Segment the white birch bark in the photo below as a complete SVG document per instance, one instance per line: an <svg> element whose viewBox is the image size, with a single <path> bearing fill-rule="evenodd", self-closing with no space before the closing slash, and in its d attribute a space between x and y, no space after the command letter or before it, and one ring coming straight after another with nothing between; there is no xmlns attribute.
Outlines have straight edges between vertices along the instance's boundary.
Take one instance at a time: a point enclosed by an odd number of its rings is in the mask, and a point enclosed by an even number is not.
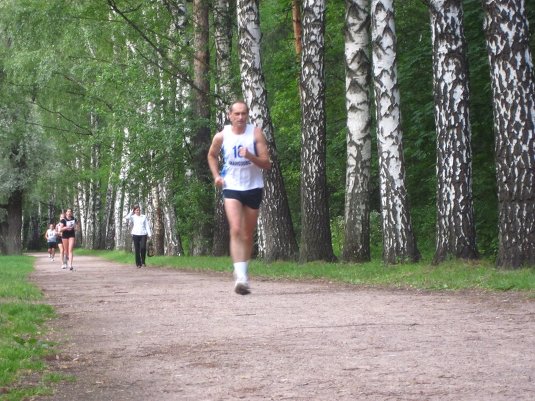
<svg viewBox="0 0 535 401"><path fill-rule="evenodd" d="M379 159L383 237L383 261L388 264L394 264L402 262L419 260L419 256L412 228L405 182L405 170L403 153L400 106L400 96L398 84L396 58L396 40L394 18L393 0L371 0L371 17L373 52L373 74L376 106L377 136Z"/></svg>
<svg viewBox="0 0 535 401"><path fill-rule="evenodd" d="M485 15L484 29L486 34L492 87L495 134L496 167L499 211L499 243L497 266L504 268L516 268L535 265L535 81L530 42L529 28L524 0L483 0Z"/></svg>
<svg viewBox="0 0 535 401"><path fill-rule="evenodd" d="M77 245L80 246L86 247L85 242L85 234L87 230L87 197L88 199L86 184L83 182L79 181L76 186L75 204L73 212L74 216L78 220L79 228L77 232ZM82 171L85 167L81 158L77 156L75 159L75 169L78 171ZM66 209L71 206L67 206Z"/></svg>
<svg viewBox="0 0 535 401"><path fill-rule="evenodd" d="M370 211L370 201L369 186L371 171L371 134L370 99L371 77L370 42L369 38L370 30L369 0L346 0L345 56L346 72L347 146L347 159L344 222L345 231L342 258L346 261L361 262L370 261L370 229L369 225Z"/></svg>
<svg viewBox="0 0 535 401"><path fill-rule="evenodd" d="M260 43L261 38L259 17L257 0L237 0L237 9L239 40L240 68L242 80L242 91L248 107L251 122L262 129L266 138L273 168L264 172L264 196L261 208L257 232L258 240L258 255L268 261L295 259L297 252L297 243L293 229L288 202L281 171L274 139L274 131L268 106L264 77L262 69Z"/></svg>
<svg viewBox="0 0 535 401"><path fill-rule="evenodd" d="M130 169L128 145L130 134L128 128L124 128L123 150L121 156L119 179L120 184L118 185L114 209L115 233L115 249L120 250L126 250L130 249L130 244L128 226L124 219L130 210L131 202L130 194L125 190L127 178Z"/></svg>
<svg viewBox="0 0 535 401"><path fill-rule="evenodd" d="M473 211L471 134L469 112L468 68L463 23L463 10L461 0L431 0L429 4L433 47L433 84L435 100L435 120L437 136L437 210L435 263L439 263L450 257L469 259L477 258L474 215Z"/></svg>
<svg viewBox="0 0 535 401"><path fill-rule="evenodd" d="M215 85L215 92L217 131L221 131L226 122L229 107L235 95L232 90L231 52L232 46L232 24L230 6L229 0L215 0L214 5L214 15L215 29L214 33L216 56L215 54L217 79Z"/></svg>
<svg viewBox="0 0 535 401"><path fill-rule="evenodd" d="M155 185L151 190L151 195L148 200L147 205L147 217L152 230L152 239L156 256L157 255L163 255L165 247L165 233L162 214L162 203L160 190L158 185Z"/></svg>
<svg viewBox="0 0 535 401"><path fill-rule="evenodd" d="M177 227L178 218L173 203L173 194L171 188L173 180L172 172L170 171L165 173L162 181L159 185L162 199L163 220L164 232L164 253L167 255L183 255L184 251L182 245L180 234ZM187 41L186 34L187 10L185 3L181 1L171 3L166 2L170 10L173 20L169 30L169 37L174 38L179 47L184 46ZM188 108L186 86L182 84L181 80L172 77L170 81L163 81L162 92L173 94L169 98L170 102L168 105L167 111L177 116L181 113L183 108ZM170 49L170 57L185 69L187 65L187 61L173 45ZM167 84L170 88L164 88ZM174 135L180 135L178 132Z"/></svg>
<svg viewBox="0 0 535 401"><path fill-rule="evenodd" d="M113 162L110 170L110 174L108 178L108 185L107 185L104 209L103 231L99 245L99 249L113 250L115 246L115 240L114 236L115 232L115 222L113 218L115 201L117 189L116 185L112 177L116 175L115 170L118 163ZM115 153L115 144L113 144L111 149L112 153Z"/></svg>
<svg viewBox="0 0 535 401"><path fill-rule="evenodd" d="M331 261L335 260L332 243L327 194L326 169L326 134L324 61L325 1L304 0L302 21L303 35L303 43L301 57L301 82L300 86L301 102L302 136L301 162L301 236L299 254L300 262L319 260Z"/></svg>

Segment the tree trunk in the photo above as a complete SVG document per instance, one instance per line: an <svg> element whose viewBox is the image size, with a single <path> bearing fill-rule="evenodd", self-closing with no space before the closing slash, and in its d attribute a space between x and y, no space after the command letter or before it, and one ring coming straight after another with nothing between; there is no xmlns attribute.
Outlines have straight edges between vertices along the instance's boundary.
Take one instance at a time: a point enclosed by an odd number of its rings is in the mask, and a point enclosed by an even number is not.
<svg viewBox="0 0 535 401"><path fill-rule="evenodd" d="M86 234L88 225L93 217L88 212L88 192L86 183L78 180L77 186L77 190L74 201L76 206L67 206L65 209L72 207L74 216L77 219L79 228L76 234L76 246L81 246L86 247ZM77 171L82 171L85 167L81 158L76 156L75 163Z"/></svg>
<svg viewBox="0 0 535 401"><path fill-rule="evenodd" d="M104 235L101 236L101 241L99 245L99 249L111 250L115 248L115 225L116 223L113 218L116 193L116 184L111 184L109 181L108 186L106 193L106 201L104 213L104 230L103 228Z"/></svg>
<svg viewBox="0 0 535 401"><path fill-rule="evenodd" d="M235 97L232 87L231 52L232 46L232 18L229 0L216 0L214 7L215 33L216 67L216 96L217 132L221 131L226 123L228 110L230 105ZM224 256L229 255L229 245L230 239L228 222L226 216L221 190L216 188L214 207L214 225L212 247L212 256Z"/></svg>
<svg viewBox="0 0 535 401"><path fill-rule="evenodd" d="M117 142L113 141L111 148L111 162L109 175L107 181L106 198L104 208L102 226L102 234L98 245L100 249L111 250L115 249L115 226L116 222L114 218L114 210L118 184L114 178L117 176L117 171L120 167L119 163L120 157L116 156L117 151L116 150Z"/></svg>
<svg viewBox="0 0 535 401"><path fill-rule="evenodd" d="M238 0L237 8L239 35L240 67L242 82L242 89L249 111L251 122L262 129L266 137L272 165L272 169L264 171L264 196L260 212L260 223L258 227L259 244L263 245L258 250L259 256L267 261L284 260L295 260L297 253L297 244L294 232L286 193L274 138L274 132L267 100L267 95L261 61L260 36L260 25L258 9L258 2L254 0Z"/></svg>
<svg viewBox="0 0 535 401"><path fill-rule="evenodd" d="M192 148L193 164L193 168L197 178L202 182L210 182L208 169L206 167L206 162L207 154L210 143L210 131L208 124L210 117L210 102L209 95L210 91L209 70L209 8L206 0L193 0L194 42L194 46L195 52L193 65L194 71L194 81L197 89L194 95L195 100L194 104L196 115L199 118L198 127L192 139L193 149Z"/></svg>
<svg viewBox="0 0 535 401"><path fill-rule="evenodd" d="M371 172L370 93L371 78L370 73L369 37L370 31L369 0L346 0L346 20L345 43L346 78L347 136L347 154L345 212L344 220L345 226L344 241L342 259L349 262L365 262L370 260L370 193L369 184Z"/></svg>
<svg viewBox="0 0 535 401"><path fill-rule="evenodd" d="M161 238L155 237L156 246L156 250L162 252L162 254L171 256L183 254L183 250L180 236L177 229L177 218L173 202L172 184L173 180L173 171L168 170L163 173L163 178L155 185L159 195L159 208L161 216L160 220L162 233ZM164 122L167 114L176 117L183 111L178 101L177 92L178 83L175 77L167 77L161 69L159 72L161 104L159 108L160 112L159 121ZM169 37L176 38L176 43L182 43L184 40L183 36L185 28L186 9L182 2L172 3L174 4L167 3L174 21L169 27ZM175 147L167 149L158 149L157 152L164 152L171 158L177 158ZM180 58L180 55L174 45L168 51L170 59ZM174 134L171 134L170 141L175 141ZM159 62L164 63L163 57ZM177 157L182 157L179 153ZM177 117L174 121L178 121Z"/></svg>
<svg viewBox="0 0 535 401"><path fill-rule="evenodd" d="M529 45L530 41L526 11L523 0L484 0L485 18L484 28L486 36L491 76L491 84L493 95L494 124L496 138L495 143L499 214L499 243L497 266L503 268L516 268L535 265L535 87L532 57Z"/></svg>
<svg viewBox="0 0 535 401"><path fill-rule="evenodd" d="M214 5L215 37L216 83L215 81L216 101L216 110L217 132L221 131L226 123L228 110L235 96L232 87L231 51L232 49L232 17L230 7L229 0L216 0Z"/></svg>
<svg viewBox="0 0 535 401"><path fill-rule="evenodd" d="M411 221L405 179L405 169L403 153L399 88L397 79L396 52L396 40L394 18L393 0L372 0L371 4L373 56L373 74L375 94L377 127L377 138L379 158L379 171L380 179L383 235L383 261L387 264L392 264L417 261L420 257L416 244Z"/></svg>
<svg viewBox="0 0 535 401"><path fill-rule="evenodd" d="M131 238L128 224L124 218L131 209L131 204L130 197L124 187L125 187L124 183L121 183L118 189L114 210L115 230L115 249L129 251L131 248Z"/></svg>
<svg viewBox="0 0 535 401"><path fill-rule="evenodd" d="M301 11L301 0L292 0L292 21L294 36L294 43L296 55L300 57L302 50L302 34Z"/></svg>
<svg viewBox="0 0 535 401"><path fill-rule="evenodd" d="M469 100L468 71L463 23L463 12L461 0L431 0L429 5L430 11L433 48L433 63L435 110L435 120L437 136L437 202L436 247L434 263L439 263L450 257L468 259L474 259L478 257L476 245L472 187L472 165L471 136L469 112Z"/></svg>
<svg viewBox="0 0 535 401"><path fill-rule="evenodd" d="M18 189L10 193L7 200L7 204L1 206L1 208L5 210L5 220L0 223L0 253L7 255L18 255L22 254L22 208L24 193L22 190Z"/></svg>
<svg viewBox="0 0 535 401"><path fill-rule="evenodd" d="M213 239L212 256L228 256L230 253L230 239L229 226L224 207L224 200L222 194L222 190L216 187L215 192L214 232Z"/></svg>
<svg viewBox="0 0 535 401"><path fill-rule="evenodd" d="M152 212L149 219L149 224L151 224L152 230L152 240L154 247L155 255L165 255L165 230L163 218L162 203L159 186L155 186L152 190L151 199L150 203Z"/></svg>
<svg viewBox="0 0 535 401"><path fill-rule="evenodd" d="M177 217L172 202L172 192L169 190L172 180L167 176L159 186L161 194L162 202L161 206L163 214L162 215L165 238L164 254L170 256L180 256L184 254L181 238L177 229Z"/></svg>
<svg viewBox="0 0 535 401"><path fill-rule="evenodd" d="M324 57L325 5L325 0L303 0L303 45L301 63L301 87L300 85L302 120L301 178L301 221L300 262L319 260L334 261L335 257L333 252L329 216L326 176L326 127L325 104Z"/></svg>
<svg viewBox="0 0 535 401"><path fill-rule="evenodd" d="M128 225L123 218L128 214L131 206L130 194L126 190L126 179L130 168L129 159L129 153L127 144L131 141L129 130L126 128L123 129L124 135L120 160L119 182L116 195L114 209L115 233L115 250L131 250L131 238L128 231Z"/></svg>
<svg viewBox="0 0 535 401"><path fill-rule="evenodd" d="M102 227L101 214L102 206L100 190L101 190L100 178L94 174L91 178L89 186L88 207L88 211L87 215L88 221L86 226L87 230L85 238L85 247L88 249L98 249L101 239ZM93 173L98 172L100 165L101 152L99 143L91 146L91 170Z"/></svg>
<svg viewBox="0 0 535 401"><path fill-rule="evenodd" d="M196 89L194 95L194 106L196 115L199 120L192 139L192 166L195 177L206 189L206 193L210 193L212 184L206 162L210 141L210 129L208 125L210 118L210 104L209 95L210 91L209 70L209 9L207 0L193 0L194 46L195 52L193 65L194 69L194 81ZM212 227L212 220L204 219L195 226L195 231L192 236L191 248L192 256L211 255ZM211 202L198 202L203 216L210 216L213 212Z"/></svg>
<svg viewBox="0 0 535 401"><path fill-rule="evenodd" d="M41 215L40 208L39 208L27 218L23 218L22 228L23 236L23 244L26 243L24 248L29 251L39 251L44 243L43 232L43 225L40 226ZM48 228L48 225L45 227Z"/></svg>

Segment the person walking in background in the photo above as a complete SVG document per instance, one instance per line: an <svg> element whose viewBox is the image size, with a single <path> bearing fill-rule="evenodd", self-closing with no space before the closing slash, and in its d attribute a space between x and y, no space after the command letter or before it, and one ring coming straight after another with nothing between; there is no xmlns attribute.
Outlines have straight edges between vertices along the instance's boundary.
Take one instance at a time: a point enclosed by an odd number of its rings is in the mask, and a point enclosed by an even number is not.
<svg viewBox="0 0 535 401"><path fill-rule="evenodd" d="M45 233L45 238L47 242L47 243L49 258L52 261L54 261L56 248L57 248L57 234L55 229L54 224L50 224L49 227Z"/></svg>
<svg viewBox="0 0 535 401"><path fill-rule="evenodd" d="M66 269L66 263L62 239L61 224L61 220L65 217L63 212L62 212L59 217L60 221L56 224L55 228L57 241L57 246L59 250L61 263L62 263L62 268Z"/></svg>
<svg viewBox="0 0 535 401"><path fill-rule="evenodd" d="M228 116L231 124L226 126L215 135L208 153L208 162L214 181L215 185L223 189L224 205L230 231L230 252L234 269L235 285L234 289L237 294L245 295L250 293L247 273L253 247L253 235L256 227L263 194L263 179L262 170L272 168L266 139L261 129L248 123L249 108L242 100L231 104ZM219 153L223 151L223 169L219 172Z"/></svg>
<svg viewBox="0 0 535 401"><path fill-rule="evenodd" d="M64 251L65 258L67 258L67 262L64 261L63 268L67 268L67 263L69 264L69 268L72 272L74 270L73 263L73 252L75 245L76 238L75 237L75 233L78 227L76 218L74 218L72 209L68 208L65 212L64 218L60 220L61 226L60 230L62 233L62 239Z"/></svg>
<svg viewBox="0 0 535 401"><path fill-rule="evenodd" d="M131 232L134 245L136 268L146 267L145 262L147 247L147 238L151 238L152 234L148 220L145 215L141 214L141 210L139 205L135 205L125 218L126 221L132 223L132 230Z"/></svg>

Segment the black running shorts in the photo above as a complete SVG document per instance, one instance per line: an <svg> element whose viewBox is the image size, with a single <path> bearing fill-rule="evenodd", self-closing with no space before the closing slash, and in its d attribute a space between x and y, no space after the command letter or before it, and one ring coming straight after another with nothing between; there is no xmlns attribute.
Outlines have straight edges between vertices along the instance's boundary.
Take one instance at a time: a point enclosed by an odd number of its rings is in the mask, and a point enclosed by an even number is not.
<svg viewBox="0 0 535 401"><path fill-rule="evenodd" d="M244 205L252 209L259 209L262 200L263 194L263 188L257 188L249 190L241 191L225 189L223 191L223 195L225 199L235 199L239 201Z"/></svg>

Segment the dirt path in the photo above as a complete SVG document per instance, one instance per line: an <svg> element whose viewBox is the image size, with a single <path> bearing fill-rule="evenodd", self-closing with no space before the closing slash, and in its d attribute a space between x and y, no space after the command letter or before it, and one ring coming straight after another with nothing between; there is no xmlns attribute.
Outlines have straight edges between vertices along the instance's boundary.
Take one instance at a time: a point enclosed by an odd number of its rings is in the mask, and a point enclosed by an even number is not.
<svg viewBox="0 0 535 401"><path fill-rule="evenodd" d="M330 284L259 281L252 277L252 295L240 296L233 293L231 274L193 273L151 268L138 269L92 257L75 256L76 272L63 271L43 254L38 254L33 280L45 293L45 300L57 309L60 318L51 322L53 339L61 342L59 359L51 364L64 374L77 376L76 382L61 382L54 397L44 397L39 400L87 400L91 401L158 400L398 400L535 400L535 301L515 294L482 295L474 294L428 294L415 292L362 289Z"/></svg>

